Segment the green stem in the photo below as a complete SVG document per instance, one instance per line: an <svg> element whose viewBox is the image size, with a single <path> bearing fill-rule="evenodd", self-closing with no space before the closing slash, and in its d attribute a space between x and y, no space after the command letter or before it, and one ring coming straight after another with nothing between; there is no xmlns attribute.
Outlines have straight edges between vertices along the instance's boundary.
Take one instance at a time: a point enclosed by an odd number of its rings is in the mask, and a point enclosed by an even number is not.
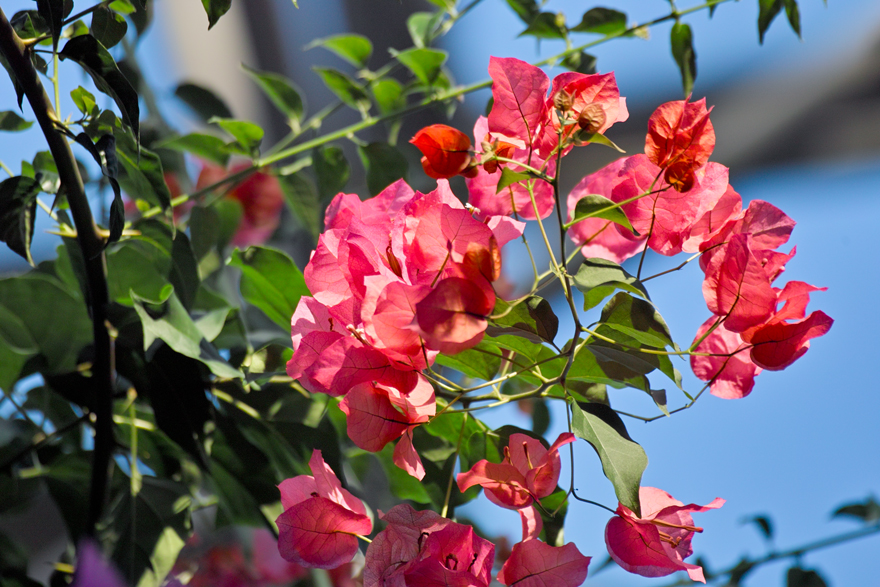
<svg viewBox="0 0 880 587"><path fill-rule="evenodd" d="M15 176L14 172L7 166L1 161L0 162L0 168L4 171L11 177Z"/></svg>

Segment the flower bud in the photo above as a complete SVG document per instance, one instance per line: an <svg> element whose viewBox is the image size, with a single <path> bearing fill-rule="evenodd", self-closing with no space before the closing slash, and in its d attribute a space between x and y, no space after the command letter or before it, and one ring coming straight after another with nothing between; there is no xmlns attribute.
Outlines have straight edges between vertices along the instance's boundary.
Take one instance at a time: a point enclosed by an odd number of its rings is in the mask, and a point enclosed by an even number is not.
<svg viewBox="0 0 880 587"><path fill-rule="evenodd" d="M571 109L573 102L572 97L569 93L564 90L560 90L554 95L553 99L554 107L558 110L562 111L563 113L568 111Z"/></svg>
<svg viewBox="0 0 880 587"><path fill-rule="evenodd" d="M577 123L580 128L589 133L593 134L599 131L604 125L606 121L606 115L602 106L593 102L584 107L578 117Z"/></svg>

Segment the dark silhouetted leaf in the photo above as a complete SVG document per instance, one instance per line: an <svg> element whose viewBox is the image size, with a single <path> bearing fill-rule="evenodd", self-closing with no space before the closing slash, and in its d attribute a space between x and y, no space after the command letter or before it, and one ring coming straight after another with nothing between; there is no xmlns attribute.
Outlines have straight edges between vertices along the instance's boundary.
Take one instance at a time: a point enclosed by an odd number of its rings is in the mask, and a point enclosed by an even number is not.
<svg viewBox="0 0 880 587"><path fill-rule="evenodd" d="M329 144L313 150L312 159L318 183L319 194L322 200L331 198L344 188L348 181L350 174L350 167L341 148Z"/></svg>
<svg viewBox="0 0 880 587"><path fill-rule="evenodd" d="M197 133L191 133L186 135L169 139L153 145L157 148L165 148L177 151L190 153L198 157L225 167L230 157L230 152L224 141L216 136Z"/></svg>
<svg viewBox="0 0 880 587"><path fill-rule="evenodd" d="M53 47L57 49L58 40L62 30L62 25L64 17L64 0L36 0L37 7L38 11L47 24L53 39Z"/></svg>
<svg viewBox="0 0 880 587"><path fill-rule="evenodd" d="M230 9L232 0L201 0L209 21L209 25L208 29L210 30L226 12Z"/></svg>
<svg viewBox="0 0 880 587"><path fill-rule="evenodd" d="M801 38L800 15L797 0L784 0L784 4L787 18L793 31Z"/></svg>
<svg viewBox="0 0 880 587"><path fill-rule="evenodd" d="M105 48L110 48L120 42L127 32L127 24L123 16L105 7L100 7L93 12L91 21L90 32Z"/></svg>
<svg viewBox="0 0 880 587"><path fill-rule="evenodd" d="M526 29L518 36L533 36L539 39L563 39L567 38L567 30L564 17L561 13L542 12L534 17Z"/></svg>
<svg viewBox="0 0 880 587"><path fill-rule="evenodd" d="M857 503L847 504L839 508L833 513L833 517L846 516L854 517L868 523L875 522L880 520L880 503L877 502L874 497L871 497L863 503Z"/></svg>
<svg viewBox="0 0 880 587"><path fill-rule="evenodd" d="M33 266L34 262L30 252L30 248L33 236L36 212L36 202L40 189L39 183L33 179L22 176L15 176L0 182L0 239L13 251L25 259Z"/></svg>
<svg viewBox="0 0 880 587"><path fill-rule="evenodd" d="M827 583L817 571L804 569L797 567L790 567L787 572L787 578L786 587L827 587Z"/></svg>
<svg viewBox="0 0 880 587"><path fill-rule="evenodd" d="M321 231L321 213L318 196L315 187L309 179L299 172L286 175L279 175L278 180L288 206L292 214L309 232L316 243Z"/></svg>
<svg viewBox="0 0 880 587"><path fill-rule="evenodd" d="M178 98L191 108L196 115L204 122L214 117L223 118L233 118L233 114L223 100L210 90L201 86L191 83L183 83L176 88L174 94Z"/></svg>
<svg viewBox="0 0 880 587"><path fill-rule="evenodd" d="M119 69L109 52L91 35L83 35L72 38L68 41L60 53L60 57L70 59L79 63L92 78L97 88L114 99L126 123L132 130L135 137L139 137L139 110L137 93Z"/></svg>
<svg viewBox="0 0 880 587"><path fill-rule="evenodd" d="M4 111L0 113L0 131L13 132L23 131L29 128L34 124L33 121L27 121L14 112L12 111Z"/></svg>
<svg viewBox="0 0 880 587"><path fill-rule="evenodd" d="M758 515L752 517L744 518L741 523L750 523L756 526L766 540L773 540L773 525L769 516L763 515Z"/></svg>
<svg viewBox="0 0 880 587"><path fill-rule="evenodd" d="M581 51L568 54L562 61L562 65L572 71L589 75L597 73L597 61L596 57L590 54Z"/></svg>
<svg viewBox="0 0 880 587"><path fill-rule="evenodd" d="M763 45L764 36L770 25L782 9L784 5L784 0L759 0L759 13L758 20L759 42Z"/></svg>
<svg viewBox="0 0 880 587"><path fill-rule="evenodd" d="M359 148L359 155L366 171L368 189L371 195L376 195L393 182L402 179L406 179L408 164L406 158L397 148L386 143L380 143L376 142Z"/></svg>

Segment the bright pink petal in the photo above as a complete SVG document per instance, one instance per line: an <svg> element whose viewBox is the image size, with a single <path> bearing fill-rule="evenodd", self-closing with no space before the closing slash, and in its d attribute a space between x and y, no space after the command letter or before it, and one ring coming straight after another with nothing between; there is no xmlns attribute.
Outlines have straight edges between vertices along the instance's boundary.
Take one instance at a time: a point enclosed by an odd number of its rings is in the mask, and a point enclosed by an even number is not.
<svg viewBox="0 0 880 587"><path fill-rule="evenodd" d="M412 430L407 429L395 446L393 453L393 459L394 464L412 476L419 480L423 479L426 473L420 457L413 445Z"/></svg>
<svg viewBox="0 0 880 587"><path fill-rule="evenodd" d="M314 476L301 475L296 477L284 480L278 485L282 506L286 509L311 497L318 491Z"/></svg>
<svg viewBox="0 0 880 587"><path fill-rule="evenodd" d="M524 231L526 224L523 222L515 220L506 216L491 216L485 219L486 225L492 232L496 239L498 246L502 247L510 241L520 238Z"/></svg>
<svg viewBox="0 0 880 587"><path fill-rule="evenodd" d="M732 332L740 332L768 320L774 312L776 304L776 295L771 286L763 265L749 249L749 236L742 234L732 236L728 243L718 248L709 261L703 286L703 294L710 311L719 316L726 316L725 327Z"/></svg>
<svg viewBox="0 0 880 587"><path fill-rule="evenodd" d="M369 518L364 515L356 513L324 497L313 497L285 510L276 521L279 528L279 551L285 559L309 568L334 568L351 560L358 548L358 539L355 535L368 535L372 529L372 524Z"/></svg>
<svg viewBox="0 0 880 587"><path fill-rule="evenodd" d="M384 389L376 387L370 381L354 386L338 406L347 416L347 431L350 438L358 447L371 452L378 452L388 443L400 437L407 429L410 423L406 416L394 407Z"/></svg>
<svg viewBox="0 0 880 587"><path fill-rule="evenodd" d="M740 195L728 184L726 191L713 208L706 212L690 229L687 236L682 244L682 251L690 253L695 253L703 249L703 245L724 229L727 224L742 212L742 200Z"/></svg>
<svg viewBox="0 0 880 587"><path fill-rule="evenodd" d="M527 540L514 545L510 556L503 566L497 578L503 585L522 587L579 587L586 579L591 558L582 555L573 542L560 547L554 547L537 540Z"/></svg>
<svg viewBox="0 0 880 587"><path fill-rule="evenodd" d="M366 510L362 501L343 488L335 473L324 461L320 450L314 449L309 462L310 468L313 473L318 494L358 514L366 516Z"/></svg>
<svg viewBox="0 0 880 587"><path fill-rule="evenodd" d="M750 341L753 346L751 351L750 358L756 365L769 370L782 370L808 351L810 339L825 335L830 329L834 321L822 311L815 311L808 317L801 321L793 323L780 322L766 325L759 328L751 335Z"/></svg>
<svg viewBox="0 0 880 587"><path fill-rule="evenodd" d="M545 103L546 95L550 82L546 74L538 68L518 59L490 57L489 74L493 81L492 91L494 100L493 107L488 118L488 122L490 131L521 139L528 145L534 145L539 138L542 127L546 124L547 114Z"/></svg>
<svg viewBox="0 0 880 587"><path fill-rule="evenodd" d="M691 366L695 375L703 381L712 381L710 388L712 395L726 399L737 399L747 396L753 390L755 377L761 372L761 368L753 363L748 352L749 345L744 342L738 333L730 332L722 324L707 337L695 350L700 353L710 353L717 356L691 356ZM713 316L701 326L694 340L698 340L718 319Z"/></svg>
<svg viewBox="0 0 880 587"><path fill-rule="evenodd" d="M457 474L456 481L461 492L475 485L480 485L485 489L487 497L496 504L511 509L520 509L530 505L534 502L528 490L525 478L513 465L491 463L485 460L480 460L469 471Z"/></svg>
<svg viewBox="0 0 880 587"><path fill-rule="evenodd" d="M538 538L543 528L543 521L540 514L535 505L518 510L521 517L522 531L522 540L524 541Z"/></svg>
<svg viewBox="0 0 880 587"><path fill-rule="evenodd" d="M494 291L491 295L471 280L456 277L441 280L430 294L416 305L416 315L419 327L428 346L446 354L454 354L475 346L482 338L487 325L487 319L494 308Z"/></svg>

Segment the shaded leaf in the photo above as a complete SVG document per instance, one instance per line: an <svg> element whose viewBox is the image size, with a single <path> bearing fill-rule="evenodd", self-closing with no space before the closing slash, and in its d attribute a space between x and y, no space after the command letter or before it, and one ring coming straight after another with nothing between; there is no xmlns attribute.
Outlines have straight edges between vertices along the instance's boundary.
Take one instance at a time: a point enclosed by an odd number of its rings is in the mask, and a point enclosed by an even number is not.
<svg viewBox="0 0 880 587"><path fill-rule="evenodd" d="M36 215L37 197L40 191L40 184L33 179L22 176L15 176L0 182L0 239L14 252L21 256L33 266L34 264L30 249L33 236Z"/></svg>
<svg viewBox="0 0 880 587"><path fill-rule="evenodd" d="M437 363L457 370L468 376L487 381L491 380L499 370L501 363L501 353L500 348L485 340L472 348L453 355L439 354L436 359Z"/></svg>
<svg viewBox="0 0 880 587"><path fill-rule="evenodd" d="M208 89L193 83L182 83L175 90L174 95L181 100L192 109L195 114L204 122L214 117L223 118L233 118L232 112L222 99L218 97L215 93Z"/></svg>
<svg viewBox="0 0 880 587"><path fill-rule="evenodd" d="M368 112L370 104L368 95L349 76L335 69L316 67L314 69L319 75L327 88L337 96L344 103L355 109L364 112Z"/></svg>
<svg viewBox="0 0 880 587"><path fill-rule="evenodd" d="M868 523L875 522L880 520L880 503L877 502L874 497L870 497L866 502L847 504L837 509L832 515L833 517L844 516L854 517Z"/></svg>
<svg viewBox="0 0 880 587"><path fill-rule="evenodd" d="M225 167L230 157L230 152L224 141L216 136L198 133L191 133L186 135L181 136L162 141L154 145L157 148L165 148L177 151L190 153L198 157Z"/></svg>
<svg viewBox="0 0 880 587"><path fill-rule="evenodd" d="M769 516L759 515L757 516L750 517L742 519L742 523L750 523L755 525L766 540L773 540L773 525Z"/></svg>
<svg viewBox="0 0 880 587"><path fill-rule="evenodd" d="M350 174L350 167L341 148L331 145L325 145L313 151L312 159L317 179L320 198L324 200L331 198L344 188L348 181Z"/></svg>
<svg viewBox="0 0 880 587"><path fill-rule="evenodd" d="M596 57L590 54L581 51L568 54L563 60L561 64L570 70L588 75L597 73L597 61Z"/></svg>
<svg viewBox="0 0 880 587"><path fill-rule="evenodd" d="M627 27L627 18L625 13L607 8L597 7L589 10L583 14L581 22L569 30L572 32L582 32L595 33L605 35L614 35L619 34L625 31Z"/></svg>
<svg viewBox="0 0 880 587"><path fill-rule="evenodd" d="M404 155L395 147L386 143L373 142L368 145L359 147L359 155L366 171L367 184L370 194L374 196L398 179L406 179L408 164Z"/></svg>
<svg viewBox="0 0 880 587"><path fill-rule="evenodd" d="M113 98L119 108L125 122L132 130L135 137L139 137L139 109L137 93L126 78L120 71L113 58L95 37L91 35L82 35L73 38L68 41L60 53L61 59L71 59L80 64L91 77L99 90Z"/></svg>
<svg viewBox="0 0 880 587"><path fill-rule="evenodd" d="M13 111L4 111L0 113L0 131L15 132L26 130L34 124L33 121L28 121L22 118Z"/></svg>
<svg viewBox="0 0 880 587"><path fill-rule="evenodd" d="M521 32L518 36L533 36L539 39L565 39L567 36L567 30L564 17L561 13L541 12L532 19L525 31Z"/></svg>
<svg viewBox="0 0 880 587"><path fill-rule="evenodd" d="M328 37L316 39L306 45L305 50L317 47L322 47L332 52L341 58L358 68L365 67L368 60L372 53L372 44L369 39L361 35L353 34L341 34Z"/></svg>
<svg viewBox="0 0 880 587"><path fill-rule="evenodd" d="M232 0L201 0L209 21L209 25L208 29L210 30L226 12L230 9Z"/></svg>
<svg viewBox="0 0 880 587"><path fill-rule="evenodd" d="M827 587L827 583L817 571L804 569L797 567L790 567L787 572L787 587Z"/></svg>
<svg viewBox="0 0 880 587"><path fill-rule="evenodd" d="M255 82L268 98L287 118L296 131L305 112L303 101L298 90L291 80L282 75L276 73L259 71L242 64L243 69Z"/></svg>
<svg viewBox="0 0 880 587"><path fill-rule="evenodd" d="M21 369L29 358L37 354L38 348L29 331L19 317L9 310L0 301L0 388L5 392L10 392L14 383L18 380Z"/></svg>
<svg viewBox="0 0 880 587"><path fill-rule="evenodd" d="M575 286L584 294L584 309L588 310L596 305L617 289L629 292L649 300L647 291L643 284L617 264L601 258L591 258L585 260L574 277Z"/></svg>
<svg viewBox="0 0 880 587"><path fill-rule="evenodd" d="M37 8L39 13L43 18L47 24L53 40L53 48L57 49L58 41L60 35L62 31L62 25L64 17L64 0L36 0Z"/></svg>
<svg viewBox="0 0 880 587"><path fill-rule="evenodd" d="M639 488L642 474L648 463L644 450L630 438L620 417L609 407L599 404L587 404L583 406L571 402L572 416L572 430L579 437L587 440L596 451L602 463L603 471L614 487L616 495L620 503L632 510L637 516L641 516L639 496Z"/></svg>
<svg viewBox="0 0 880 587"><path fill-rule="evenodd" d="M692 91L694 82L697 76L696 61L696 54L693 47L693 39L691 29L689 25L684 23L676 22L673 26L671 32L671 43L672 53L681 73L683 90L685 96L689 96Z"/></svg>
<svg viewBox="0 0 880 587"><path fill-rule="evenodd" d="M765 34L770 25L782 9L784 5L784 0L759 0L758 33L759 31L759 41L762 45Z"/></svg>
<svg viewBox="0 0 880 587"><path fill-rule="evenodd" d="M250 303L258 307L274 322L287 332L290 327L290 321L301 296L310 295L302 274L290 258L282 252L272 249L253 246L243 252L238 250L233 251L229 264L241 269L242 277L240 285L242 296Z"/></svg>
<svg viewBox="0 0 880 587"><path fill-rule="evenodd" d="M100 7L93 12L91 21L90 32L105 48L110 48L120 42L127 32L127 24L123 16L106 7Z"/></svg>
<svg viewBox="0 0 880 587"><path fill-rule="evenodd" d="M171 194L165 181L163 169L161 160L157 154L145 148L139 150L130 135L118 128L113 132L116 140L116 154L122 169L119 178L119 182L127 195L133 198L145 200L166 210L170 207Z"/></svg>
<svg viewBox="0 0 880 587"><path fill-rule="evenodd" d="M490 336L498 336L504 334L513 334L537 343L547 342L552 344L558 330L559 321L557 316L553 312L551 304L539 296L531 296L512 308L505 300L497 299L491 318L491 323L485 332Z"/></svg>
<svg viewBox="0 0 880 587"><path fill-rule="evenodd" d="M511 7L520 19L527 24L528 24L539 14L540 10L536 0L507 0L507 4Z"/></svg>
<svg viewBox="0 0 880 587"><path fill-rule="evenodd" d="M800 15L797 0L784 0L784 4L787 18L793 31L801 38Z"/></svg>
<svg viewBox="0 0 880 587"><path fill-rule="evenodd" d="M288 207L292 214L309 232L316 243L322 229L321 213L318 195L314 186L308 178L298 172L289 174L277 176Z"/></svg>
<svg viewBox="0 0 880 587"><path fill-rule="evenodd" d="M252 152L256 150L262 141L264 134L263 129L254 123L234 119L213 117L208 122L219 126L230 135L248 152Z"/></svg>
<svg viewBox="0 0 880 587"><path fill-rule="evenodd" d="M427 85L432 85L439 74L442 66L445 62L448 56L446 52L441 50L426 48L412 48L407 50L400 52L395 55L396 59L412 72L421 83Z"/></svg>

